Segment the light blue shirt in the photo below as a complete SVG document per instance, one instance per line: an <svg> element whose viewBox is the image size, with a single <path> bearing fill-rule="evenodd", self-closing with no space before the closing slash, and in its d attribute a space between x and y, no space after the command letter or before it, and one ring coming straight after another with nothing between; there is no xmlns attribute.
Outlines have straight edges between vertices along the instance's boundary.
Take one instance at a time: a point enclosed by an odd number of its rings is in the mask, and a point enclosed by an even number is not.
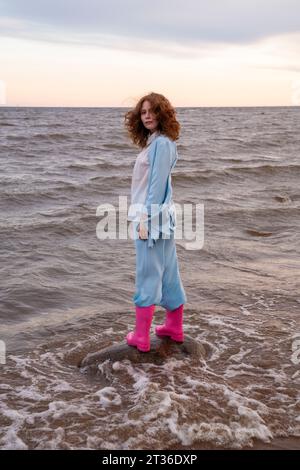
<svg viewBox="0 0 300 470"><path fill-rule="evenodd" d="M144 202L137 212L143 215L148 231L148 246L152 248L161 233L164 239L170 237L170 233L174 231L176 226L176 211L172 196L171 172L177 162L178 156L176 142L172 141L169 137L158 132L154 132L148 139L147 143L149 143L147 154L149 164L147 182L146 198ZM135 218L135 225L134 236L138 239L139 223Z"/></svg>
<svg viewBox="0 0 300 470"><path fill-rule="evenodd" d="M144 206L146 200L148 187L149 167L150 169L149 159L148 155L150 144L160 133L156 131L151 134L148 137L146 145L138 155L134 166L132 178L131 191L131 205L135 207L133 212L129 211L128 218L139 221L141 214L137 209L138 205Z"/></svg>

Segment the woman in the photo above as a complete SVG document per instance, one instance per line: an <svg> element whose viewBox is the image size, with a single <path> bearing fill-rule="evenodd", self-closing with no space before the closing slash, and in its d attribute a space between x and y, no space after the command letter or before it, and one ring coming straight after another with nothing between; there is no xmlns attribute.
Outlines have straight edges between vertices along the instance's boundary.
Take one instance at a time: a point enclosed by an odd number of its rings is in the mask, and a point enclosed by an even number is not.
<svg viewBox="0 0 300 470"><path fill-rule="evenodd" d="M184 341L183 326L183 308L186 298L179 271L174 234L176 223L174 204L172 198L171 171L174 167L178 158L177 149L175 141L179 135L180 125L176 119L176 112L170 103L162 94L151 93L140 98L134 109L125 114L125 125L132 141L143 149L137 156L133 172L131 191L131 203L128 215L128 219L133 221L136 258L136 272L135 293L133 297L136 310L136 321L135 330L127 335L126 339L128 345L135 346L141 351L146 352L150 350L150 330L156 304L166 308L166 319L164 324L156 327L155 331L158 336L167 336L176 341L180 342Z"/></svg>

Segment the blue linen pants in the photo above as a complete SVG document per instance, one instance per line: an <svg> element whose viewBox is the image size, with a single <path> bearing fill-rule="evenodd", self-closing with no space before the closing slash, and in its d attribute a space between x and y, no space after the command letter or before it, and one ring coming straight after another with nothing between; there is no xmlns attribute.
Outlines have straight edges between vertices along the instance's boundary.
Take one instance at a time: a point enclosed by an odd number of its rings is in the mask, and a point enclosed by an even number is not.
<svg viewBox="0 0 300 470"><path fill-rule="evenodd" d="M159 305L169 310L173 310L183 304L187 301L185 292L182 283L179 270L174 233L171 233L169 239L162 239L161 233L153 247L148 247L148 240L135 239L136 266L135 292L133 299L136 306L140 306Z"/></svg>

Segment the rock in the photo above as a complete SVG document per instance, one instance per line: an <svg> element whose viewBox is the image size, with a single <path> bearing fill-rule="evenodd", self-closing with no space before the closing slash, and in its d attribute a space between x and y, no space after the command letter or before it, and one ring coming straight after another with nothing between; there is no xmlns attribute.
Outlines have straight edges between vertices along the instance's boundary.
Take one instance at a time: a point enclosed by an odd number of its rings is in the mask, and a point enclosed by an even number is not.
<svg viewBox="0 0 300 470"><path fill-rule="evenodd" d="M108 359L114 362L127 359L134 363L148 363L161 364L169 357L174 357L178 359L183 359L187 357L194 359L200 360L206 357L209 353L207 345L204 346L186 334L185 339L183 343L178 343L168 338L151 337L151 348L149 352L141 352L135 347L126 345L128 343L117 344L87 355L82 359L78 365L81 368L94 366L94 367Z"/></svg>
<svg viewBox="0 0 300 470"><path fill-rule="evenodd" d="M273 198L279 202L285 203L287 202L291 202L291 200L289 196L287 195L278 195Z"/></svg>

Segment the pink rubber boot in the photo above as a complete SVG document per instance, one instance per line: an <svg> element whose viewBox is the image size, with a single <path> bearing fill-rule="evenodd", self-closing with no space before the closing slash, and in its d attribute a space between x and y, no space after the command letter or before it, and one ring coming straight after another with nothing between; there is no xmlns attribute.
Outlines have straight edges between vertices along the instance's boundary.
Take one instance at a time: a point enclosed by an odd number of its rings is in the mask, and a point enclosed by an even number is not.
<svg viewBox="0 0 300 470"><path fill-rule="evenodd" d="M131 346L136 346L139 351L148 352L150 349L150 330L155 309L155 305L149 305L151 306L142 307L136 306L136 324L134 332L129 332L126 337L127 344Z"/></svg>
<svg viewBox="0 0 300 470"><path fill-rule="evenodd" d="M167 310L166 313L166 319L164 324L160 325L155 328L155 332L157 336L169 336L173 340L179 342L184 342L183 323L183 311L184 303L177 308L171 311Z"/></svg>

